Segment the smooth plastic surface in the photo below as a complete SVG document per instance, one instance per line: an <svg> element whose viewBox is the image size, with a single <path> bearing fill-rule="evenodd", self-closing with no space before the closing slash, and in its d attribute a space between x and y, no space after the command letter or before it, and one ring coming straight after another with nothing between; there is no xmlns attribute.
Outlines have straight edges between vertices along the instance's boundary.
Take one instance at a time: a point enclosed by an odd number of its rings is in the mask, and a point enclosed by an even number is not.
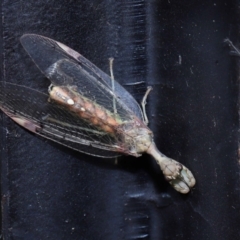
<svg viewBox="0 0 240 240"><path fill-rule="evenodd" d="M46 93L49 82L40 72L23 49L18 39L25 33L34 33L46 36L61 42L78 51L104 71L109 74L109 57L114 57L114 74L116 79L140 101L149 85L153 87L147 105L150 127L154 132L157 146L165 154L181 162L191 169L197 180L197 184L191 193L185 196L175 192L163 178L158 167L150 157L144 156L140 158L124 157L114 160L96 158L78 153L36 136L23 129L1 113L1 140L2 234L5 239L70 239L115 239L180 239L197 240L208 239L215 240L238 239L240 235L239 225L240 221L239 194L238 130L239 126L238 107L238 91L239 59L230 56L228 47L223 44L224 38L229 37L234 43L238 44L239 20L236 1L109 1L105 0L81 1L14 1L4 0L2 4L2 45L1 66L2 80L28 86Z"/></svg>

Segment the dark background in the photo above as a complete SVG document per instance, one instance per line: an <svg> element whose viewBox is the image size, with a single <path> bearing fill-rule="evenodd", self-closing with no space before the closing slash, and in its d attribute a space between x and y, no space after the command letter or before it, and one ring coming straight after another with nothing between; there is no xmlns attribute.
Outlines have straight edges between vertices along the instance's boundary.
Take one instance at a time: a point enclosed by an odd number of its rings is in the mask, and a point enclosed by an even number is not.
<svg viewBox="0 0 240 240"><path fill-rule="evenodd" d="M222 43L227 36L237 45L239 41L239 1L144 0L121 1L101 0L84 1L65 0L39 1L1 0L2 9L1 72L3 81L13 82L46 92L49 82L40 72L28 56L20 44L19 39L23 33L34 33L46 36L64 43L82 54L105 72L109 72L108 57L114 57L114 73L117 80L140 101L148 85L154 88L148 99L147 112L157 145L163 153L185 164L195 175L197 183L191 193L185 196L174 191L164 179L155 161L146 155L137 159L130 157L119 158L117 166L112 159L101 159L78 153L34 135L23 129L1 113L1 153L2 233L3 239L70 239L120 239L166 239L222 240L240 238L240 186L238 148L238 79L239 73L238 58L230 56L228 47Z"/></svg>

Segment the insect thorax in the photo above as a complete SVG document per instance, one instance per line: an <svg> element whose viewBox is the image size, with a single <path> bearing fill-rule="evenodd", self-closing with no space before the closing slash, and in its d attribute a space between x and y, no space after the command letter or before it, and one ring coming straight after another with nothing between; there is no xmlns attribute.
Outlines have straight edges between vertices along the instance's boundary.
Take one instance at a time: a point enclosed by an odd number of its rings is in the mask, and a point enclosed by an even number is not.
<svg viewBox="0 0 240 240"><path fill-rule="evenodd" d="M125 149L129 149L127 154L135 156L141 156L142 153L146 152L153 141L153 135L152 131L141 122L138 120L130 122L121 124L118 128L118 132Z"/></svg>

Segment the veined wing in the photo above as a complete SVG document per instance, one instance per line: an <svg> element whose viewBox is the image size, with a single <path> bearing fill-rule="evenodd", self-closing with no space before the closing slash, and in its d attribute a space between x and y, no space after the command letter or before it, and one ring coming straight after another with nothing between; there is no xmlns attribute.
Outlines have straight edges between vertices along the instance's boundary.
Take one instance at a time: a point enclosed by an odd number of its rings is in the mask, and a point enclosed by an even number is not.
<svg viewBox="0 0 240 240"><path fill-rule="evenodd" d="M103 88L106 95L106 89L109 89L105 101L112 102L114 97L118 101L118 105L134 113L139 119L143 120L142 110L134 98L119 84L115 80L114 85L114 91L112 88L112 82L110 77L81 55L75 51L63 44L48 38L39 35L31 34L26 34L21 37L21 42L25 49L38 67L52 82L54 84L60 86L76 85L79 89L83 89L85 86L85 95L89 90L90 92L87 97L96 97L98 101L105 100L97 98L97 93L100 93ZM74 77L72 75L68 76L69 72L65 72L68 66L71 70L76 69ZM64 75L60 75L55 72L62 67L64 62L64 67L62 68ZM97 91L95 84L98 83L98 89ZM81 75L82 78L75 79ZM95 86L93 93L92 86ZM103 106L108 108L105 103ZM52 78L50 75L52 70Z"/></svg>
<svg viewBox="0 0 240 240"><path fill-rule="evenodd" d="M0 82L0 107L5 113L22 126L33 132L78 151L101 157L112 157L120 155L124 151L114 137L91 124L90 124L69 111L60 105L48 101L49 96L35 90L26 87L8 83Z"/></svg>
<svg viewBox="0 0 240 240"><path fill-rule="evenodd" d="M72 89L79 94L80 97L83 97L97 106L97 108L107 110L110 115L114 118L118 118L121 122L132 121L132 118L136 115L118 98L117 98L113 91L101 83L94 74L94 73L87 71L79 65L68 59L62 59L50 66L45 72L45 74L51 81L55 86L67 86ZM65 82L62 84L57 84L60 82ZM65 84L67 81L70 84Z"/></svg>

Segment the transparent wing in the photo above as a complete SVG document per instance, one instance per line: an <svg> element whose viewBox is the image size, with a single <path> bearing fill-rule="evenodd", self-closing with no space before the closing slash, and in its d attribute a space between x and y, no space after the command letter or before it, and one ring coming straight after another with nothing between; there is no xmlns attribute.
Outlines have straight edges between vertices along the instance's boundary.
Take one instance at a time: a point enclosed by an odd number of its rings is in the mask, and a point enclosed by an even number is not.
<svg viewBox="0 0 240 240"><path fill-rule="evenodd" d="M47 69L45 75L51 80L54 85L59 85L61 86L66 84L57 84L60 82L64 82L64 83L68 82L70 86L74 86L77 81L78 85L77 92L82 96L88 99L92 102L97 103L98 105L103 107L114 116L114 114L120 118L122 122L127 121L131 121L133 116L135 115L120 99L116 98L115 94L108 88L100 82L98 80L93 74L89 72L84 69L79 65L70 60L64 59L58 61Z"/></svg>
<svg viewBox="0 0 240 240"><path fill-rule="evenodd" d="M88 123L59 105L48 101L48 95L26 87L8 83L0 82L0 108L15 121L24 127L33 132L78 151L101 157L112 157L120 155L120 153L124 151L114 137Z"/></svg>
<svg viewBox="0 0 240 240"><path fill-rule="evenodd" d="M112 82L110 77L81 55L75 51L63 44L48 38L39 35L31 34L26 34L21 37L21 42L23 46L40 70L51 80L53 84L62 86L63 85L75 85L84 92L85 96L89 90L90 92L87 96L95 97L98 101L105 101L102 99L100 100L97 96L98 91L101 96L103 94L99 92L108 90L106 100L112 103L114 97L121 107L127 109L136 115L139 119L143 120L142 110L134 98L119 84L115 80L114 85L114 92L112 89ZM62 72L57 72L60 68ZM94 85L98 84L98 88L99 89ZM70 71L72 74L68 75Z"/></svg>

